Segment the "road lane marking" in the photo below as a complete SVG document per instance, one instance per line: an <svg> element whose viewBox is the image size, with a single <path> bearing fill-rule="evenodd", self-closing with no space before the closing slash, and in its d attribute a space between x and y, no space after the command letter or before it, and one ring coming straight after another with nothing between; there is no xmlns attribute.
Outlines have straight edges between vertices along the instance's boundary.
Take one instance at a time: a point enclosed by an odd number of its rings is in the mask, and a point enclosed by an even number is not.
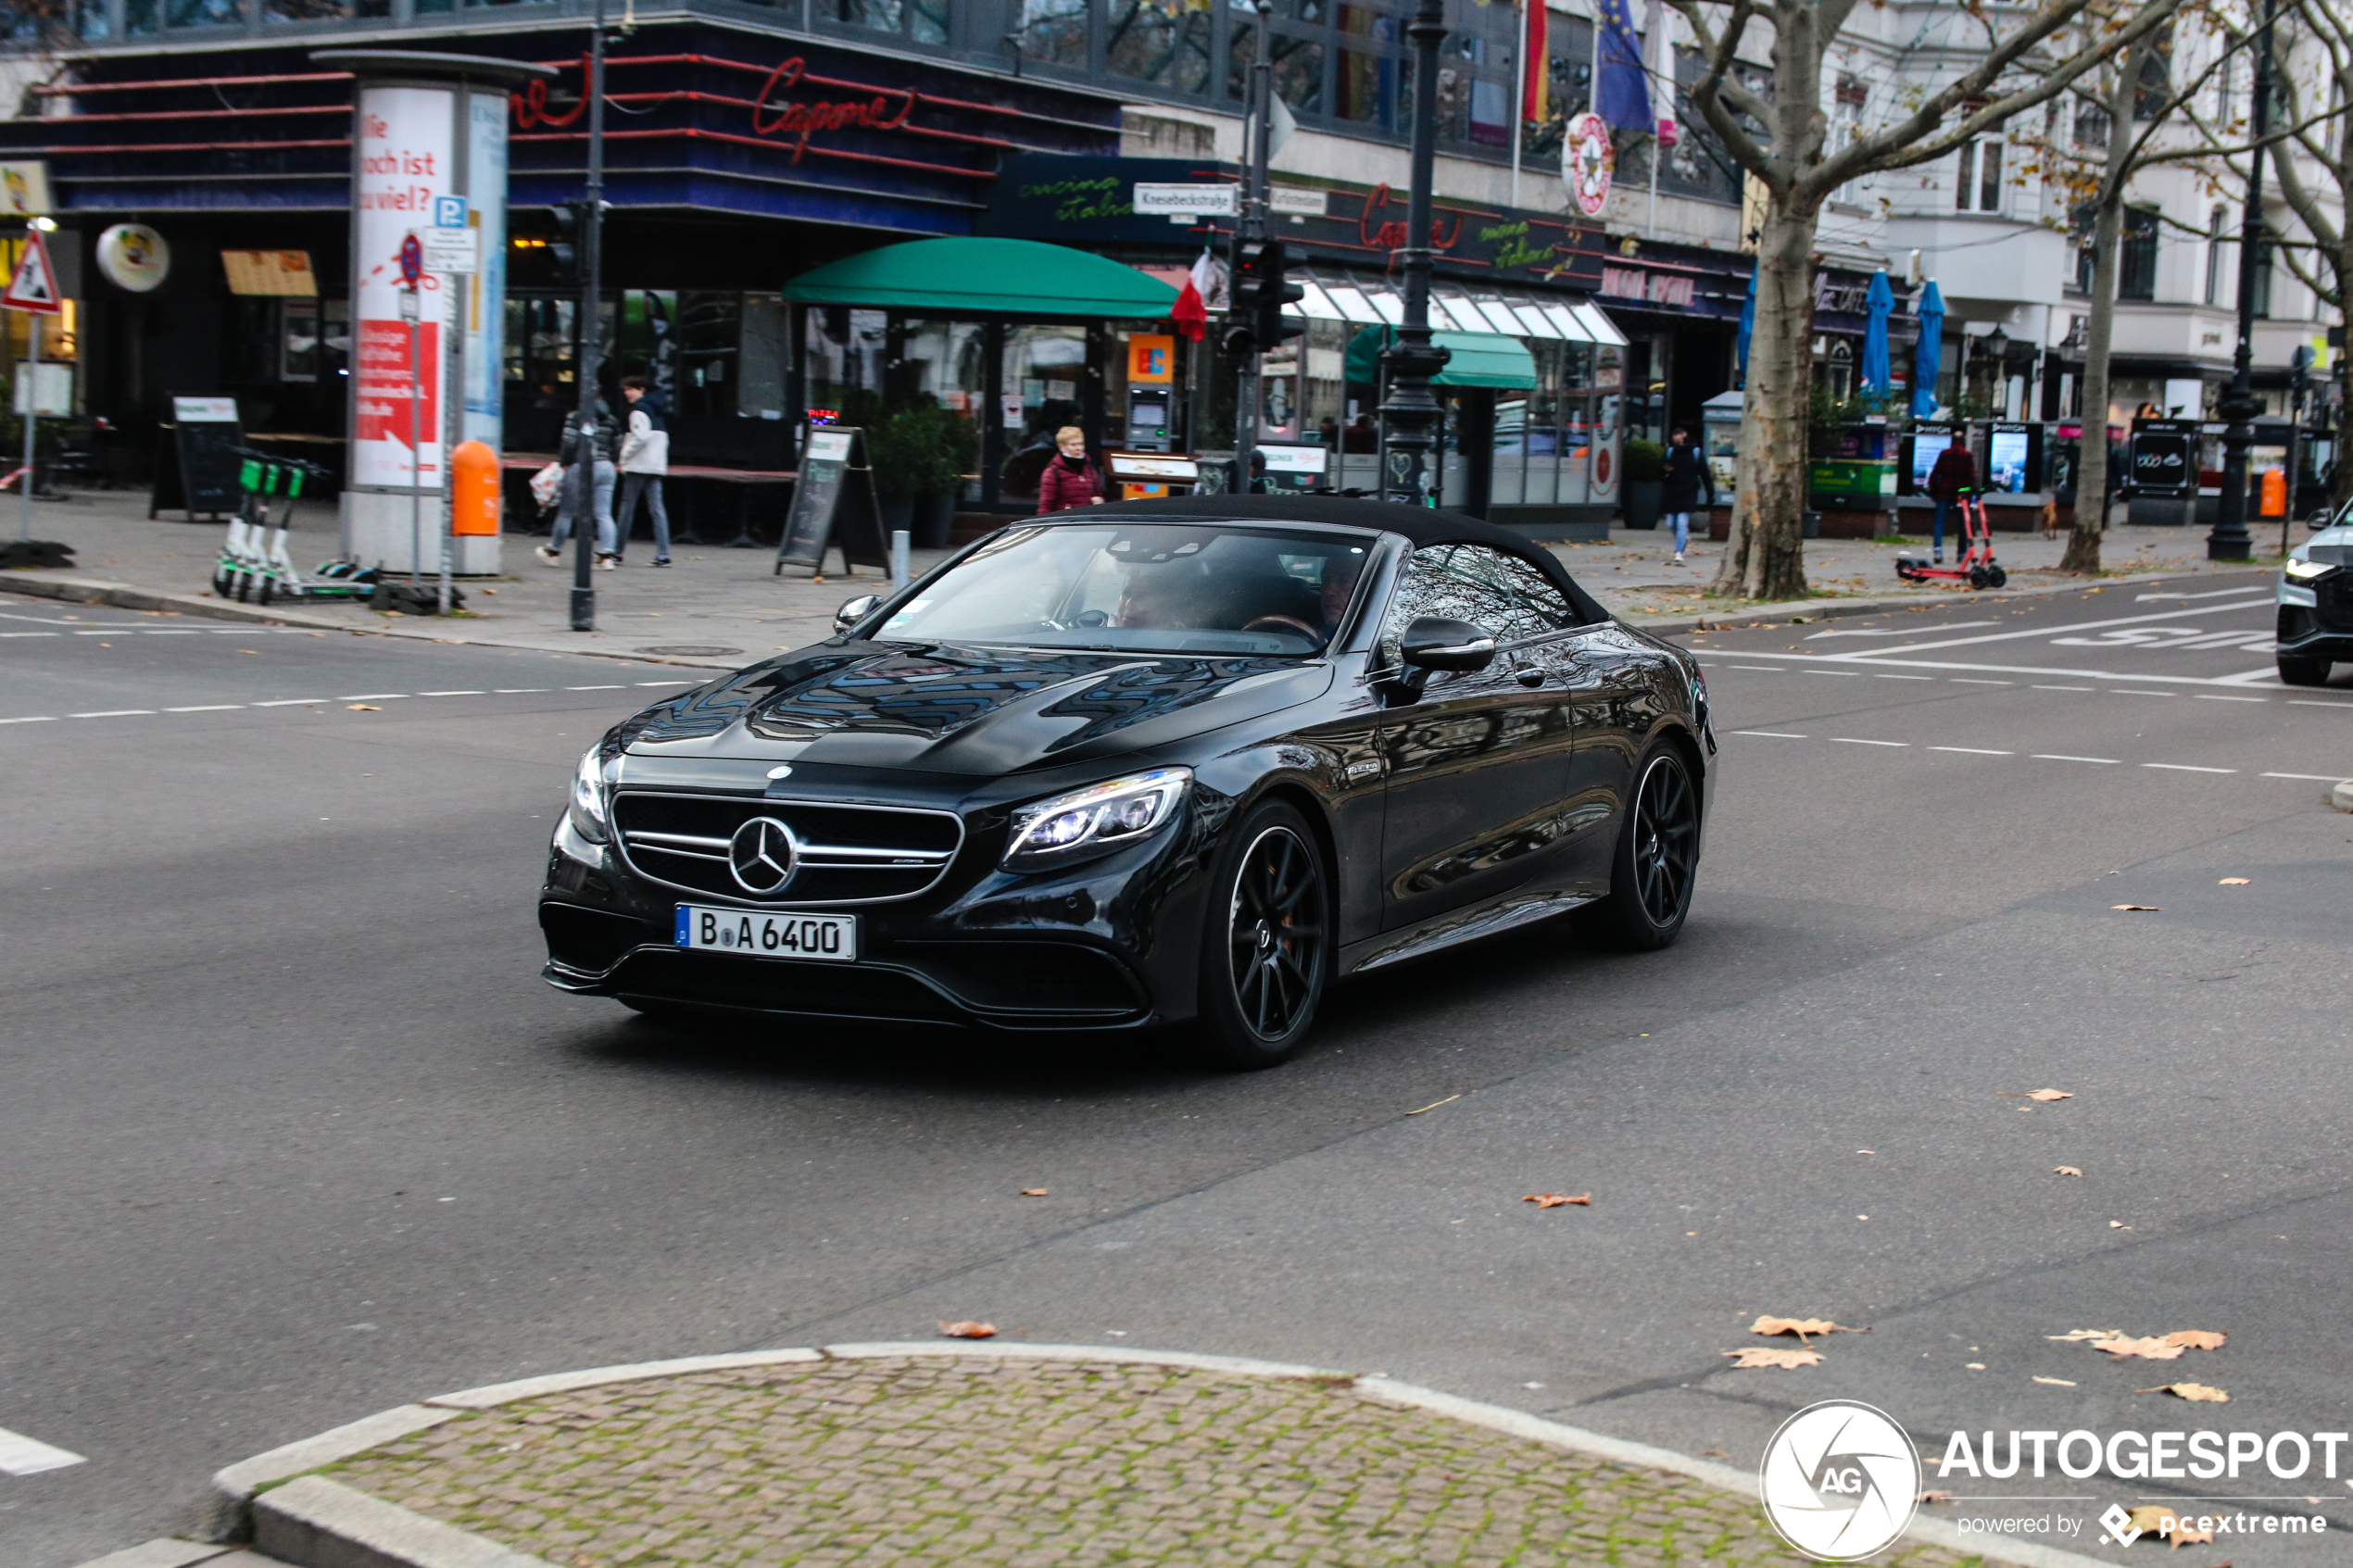
<svg viewBox="0 0 2353 1568"><path fill-rule="evenodd" d="M1902 747L1908 746L1911 743L1849 737L1831 737L1834 743L1843 744L1856 744L1879 746Z"/></svg>
<svg viewBox="0 0 2353 1568"><path fill-rule="evenodd" d="M2237 772L2236 769L2208 767L2155 762L2146 762L2139 765L2145 768L2171 771L2181 771L2205 773L2226 774Z"/></svg>
<svg viewBox="0 0 2353 1568"><path fill-rule="evenodd" d="M575 685L563 688L568 691L591 691L625 689L622 684L609 684Z"/></svg>
<svg viewBox="0 0 2353 1568"><path fill-rule="evenodd" d="M2034 759L2048 759L2107 765L2118 765L2119 759L2095 758L2059 754L2030 754Z"/></svg>
<svg viewBox="0 0 2353 1568"><path fill-rule="evenodd" d="M2260 777L2288 780L2335 783L2344 781L2337 775L2320 775L2283 772L2263 772Z"/></svg>
<svg viewBox="0 0 2353 1568"><path fill-rule="evenodd" d="M548 692L551 688L496 688L493 695L520 695L537 694Z"/></svg>
<svg viewBox="0 0 2353 1568"><path fill-rule="evenodd" d="M82 1456L0 1427L0 1471L16 1476L25 1476L87 1462Z"/></svg>
<svg viewBox="0 0 2353 1568"><path fill-rule="evenodd" d="M153 716L157 710L134 709L132 710L104 710L72 713L68 716L76 719L94 719L133 716Z"/></svg>
<svg viewBox="0 0 2353 1568"><path fill-rule="evenodd" d="M2158 692L2120 688L2110 688L2110 695L2126 695L2141 696L2164 697L2171 697L2179 694L2168 692Z"/></svg>
<svg viewBox="0 0 2353 1568"><path fill-rule="evenodd" d="M2289 705L2305 706L2313 706L2340 709L2353 708L2353 703L2315 699L2287 699Z"/></svg>
<svg viewBox="0 0 2353 1568"><path fill-rule="evenodd" d="M701 683L694 678L686 678L682 677L653 681L642 681L635 684L639 686L659 686L686 684L699 684Z"/></svg>
<svg viewBox="0 0 2353 1568"><path fill-rule="evenodd" d="M2135 602L2147 602L2160 600L2177 600L2184 602L2229 596L2249 591L2243 588L2221 589L2196 594L2167 593L2162 592L2135 595Z"/></svg>
<svg viewBox="0 0 2353 1568"><path fill-rule="evenodd" d="M2097 688L2063 685L2036 684L2032 689L2082 693L2095 692Z"/></svg>
<svg viewBox="0 0 2353 1568"><path fill-rule="evenodd" d="M1875 678L1901 681L1912 681L1922 682L1932 681L1935 677L1888 673L1877 673Z"/></svg>
<svg viewBox="0 0 2353 1568"><path fill-rule="evenodd" d="M1784 671L1778 667L1739 666L1728 666L1731 670L1757 672L1770 672L1779 673ZM41 635L46 633L27 633L32 635ZM1927 679L1927 677L1917 677L1920 679Z"/></svg>
<svg viewBox="0 0 2353 1568"><path fill-rule="evenodd" d="M1820 670L1817 669L1801 671L1805 673L1821 675L1834 675L1854 677L1859 675L1858 671Z"/></svg>
<svg viewBox="0 0 2353 1568"><path fill-rule="evenodd" d="M0 723L22 723L57 721L56 716L27 716L0 720Z"/></svg>
<svg viewBox="0 0 2353 1568"><path fill-rule="evenodd" d="M311 699L281 699L252 704L255 708L272 708L285 706L298 706L322 704L333 700L330 698L315 698Z"/></svg>
<svg viewBox="0 0 2353 1568"><path fill-rule="evenodd" d="M1953 684L1969 684L1997 685L2009 685L2017 684L2007 680L1974 678L1953 677L1947 679Z"/></svg>
<svg viewBox="0 0 2353 1568"><path fill-rule="evenodd" d="M220 704L219 705L202 705L170 708L162 711L177 713L220 711L241 709L245 706L242 704Z"/></svg>
<svg viewBox="0 0 2353 1568"><path fill-rule="evenodd" d="M2004 750L1943 746L1929 747L1937 751L1978 755L2003 756L2014 756L2014 752Z"/></svg>
<svg viewBox="0 0 2353 1568"><path fill-rule="evenodd" d="M485 689L466 689L462 690L447 690L421 692L417 696L430 697L489 695Z"/></svg>
<svg viewBox="0 0 2353 1568"><path fill-rule="evenodd" d="M1743 730L1731 732L1732 734L1765 738L1794 738L1801 739L1809 737L1802 734L1789 733L1747 731Z"/></svg>
<svg viewBox="0 0 2353 1568"><path fill-rule="evenodd" d="M333 700L344 701L393 700L406 698L410 694L399 693L379 693L377 694L359 694L337 697Z"/></svg>
<svg viewBox="0 0 2353 1568"><path fill-rule="evenodd" d="M1948 623L1935 628L1902 627L1881 630L1831 630L1810 634L1806 640L1817 640L1840 637L1881 637L1940 633L1945 632L2005 623L1995 619ZM2246 590L2231 590L2241 593Z"/></svg>
<svg viewBox="0 0 2353 1568"><path fill-rule="evenodd" d="M2269 698L2247 696L2240 696L2218 694L2193 694L2198 700L2218 700L2240 702L2267 703Z"/></svg>
<svg viewBox="0 0 2353 1568"><path fill-rule="evenodd" d="M2244 604L2217 605L2062 625L2028 628L1915 645L1906 650L1915 652L2035 637L2055 638L2061 634L2130 625L2144 625L2160 621L2267 606L2273 602L2273 592L2268 584L2259 588L2240 589L2233 592L2249 596ZM1849 653L1817 656L1845 662L1864 660L1878 656L1869 648Z"/></svg>

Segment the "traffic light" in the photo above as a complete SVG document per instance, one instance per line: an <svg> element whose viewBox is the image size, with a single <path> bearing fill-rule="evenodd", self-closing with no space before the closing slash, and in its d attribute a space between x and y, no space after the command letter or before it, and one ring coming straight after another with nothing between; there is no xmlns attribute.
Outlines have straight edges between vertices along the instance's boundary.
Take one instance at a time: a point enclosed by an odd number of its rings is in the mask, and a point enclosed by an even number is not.
<svg viewBox="0 0 2353 1568"><path fill-rule="evenodd" d="M547 247L547 257L552 264L559 282L575 285L582 282L583 238L587 203L584 201L567 201L555 206L551 210L554 233Z"/></svg>
<svg viewBox="0 0 2353 1568"><path fill-rule="evenodd" d="M1239 325L1228 333L1228 353L1237 332L1246 330L1250 342L1243 353L1252 348L1263 353L1302 334L1304 328L1285 319L1284 308L1303 299L1303 286L1286 281L1288 258L1280 240L1244 240L1238 247L1234 277L1232 319Z"/></svg>

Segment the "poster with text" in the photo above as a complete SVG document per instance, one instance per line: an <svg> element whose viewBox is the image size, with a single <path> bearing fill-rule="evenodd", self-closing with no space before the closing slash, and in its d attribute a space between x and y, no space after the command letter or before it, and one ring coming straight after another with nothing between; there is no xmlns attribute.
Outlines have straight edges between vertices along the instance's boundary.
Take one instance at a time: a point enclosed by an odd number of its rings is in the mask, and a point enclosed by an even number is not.
<svg viewBox="0 0 2353 1568"><path fill-rule="evenodd" d="M452 94L440 88L369 85L359 97L355 232L353 483L362 487L439 490L442 483L441 383L446 361L440 350L447 292L438 278L423 279L413 357L410 324L402 318L400 254L403 239L432 223L434 197L451 192ZM411 423L420 433L415 449L410 446Z"/></svg>
<svg viewBox="0 0 2353 1568"><path fill-rule="evenodd" d="M510 105L506 94L471 93L467 144L467 187L470 222L479 230L479 269L467 289L467 316L463 336L464 364L463 439L479 440L497 450L502 446L503 368L502 348L507 245L506 232Z"/></svg>

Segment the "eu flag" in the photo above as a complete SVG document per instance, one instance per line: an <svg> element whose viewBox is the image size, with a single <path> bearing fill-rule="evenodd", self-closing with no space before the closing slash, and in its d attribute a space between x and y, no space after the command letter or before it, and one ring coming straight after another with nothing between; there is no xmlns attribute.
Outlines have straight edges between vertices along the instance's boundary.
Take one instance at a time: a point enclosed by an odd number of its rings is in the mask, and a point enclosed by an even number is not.
<svg viewBox="0 0 2353 1568"><path fill-rule="evenodd" d="M1655 132L1647 79L1627 0L1600 0L1601 31L1598 46L1599 70L1594 111L1614 129Z"/></svg>

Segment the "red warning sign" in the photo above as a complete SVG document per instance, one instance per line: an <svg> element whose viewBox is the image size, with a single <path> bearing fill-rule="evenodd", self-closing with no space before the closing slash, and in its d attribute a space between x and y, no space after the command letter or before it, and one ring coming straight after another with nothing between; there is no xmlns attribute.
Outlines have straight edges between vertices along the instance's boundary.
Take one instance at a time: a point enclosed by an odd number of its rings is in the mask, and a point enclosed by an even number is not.
<svg viewBox="0 0 2353 1568"><path fill-rule="evenodd" d="M62 301L42 232L28 229L23 255L5 292L0 294L0 307L47 315L62 314Z"/></svg>

